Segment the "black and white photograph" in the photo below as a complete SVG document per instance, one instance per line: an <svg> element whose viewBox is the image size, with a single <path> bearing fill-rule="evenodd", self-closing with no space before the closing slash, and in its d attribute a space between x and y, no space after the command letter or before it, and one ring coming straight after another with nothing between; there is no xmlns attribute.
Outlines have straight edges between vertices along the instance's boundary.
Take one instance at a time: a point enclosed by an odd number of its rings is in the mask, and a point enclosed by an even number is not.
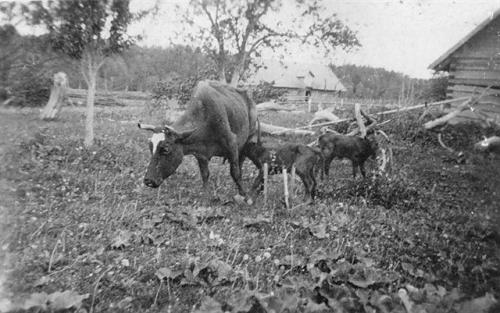
<svg viewBox="0 0 500 313"><path fill-rule="evenodd" d="M42 313L155 312L178 313L500 313L500 0L32 0L0 1L0 313Z"/></svg>

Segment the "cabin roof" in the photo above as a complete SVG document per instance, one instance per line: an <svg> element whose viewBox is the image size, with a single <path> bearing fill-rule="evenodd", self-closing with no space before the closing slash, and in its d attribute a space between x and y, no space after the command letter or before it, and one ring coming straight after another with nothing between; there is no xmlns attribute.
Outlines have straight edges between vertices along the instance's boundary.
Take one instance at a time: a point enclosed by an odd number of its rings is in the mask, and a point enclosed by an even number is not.
<svg viewBox="0 0 500 313"><path fill-rule="evenodd" d="M500 16L500 9L499 9L491 13L491 15L478 25L469 33L448 50L442 55L432 63L430 64L428 68L438 71L442 70L446 70L446 68L450 62L450 57L460 48L473 37L482 30L494 20Z"/></svg>
<svg viewBox="0 0 500 313"><path fill-rule="evenodd" d="M320 64L292 62L282 62L274 60L263 60L262 63L263 66L256 71L257 72L249 77L248 83L252 85L257 84L262 81L273 83L275 87L302 89L311 88L316 90L335 91L346 91L346 89L329 66Z"/></svg>

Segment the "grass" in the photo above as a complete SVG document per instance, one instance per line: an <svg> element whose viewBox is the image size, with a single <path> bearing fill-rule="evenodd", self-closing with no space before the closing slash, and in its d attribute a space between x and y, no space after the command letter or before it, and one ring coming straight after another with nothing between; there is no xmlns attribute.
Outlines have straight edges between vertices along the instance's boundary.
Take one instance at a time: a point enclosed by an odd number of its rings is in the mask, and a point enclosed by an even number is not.
<svg viewBox="0 0 500 313"><path fill-rule="evenodd" d="M210 190L203 190L195 159L187 156L175 174L156 190L145 187L142 180L149 158L147 147L148 134L137 129L134 121L160 122L161 116L148 114L140 107L129 106L124 108L99 108L96 117L96 145L87 151L82 145L83 110L76 108L66 109L58 122L39 122L36 110L3 110L0 116L2 161L0 165L2 204L0 249L2 265L0 299L20 302L37 292L51 293L66 290L89 295L81 305L89 312L190 312L197 310L205 312L233 311L250 312L281 311L286 307L303 312L327 311L334 308L348 312L404 311L404 304L397 292L403 287L409 294L411 303L430 312L455 312L467 307L472 299L498 299L500 295L499 243L500 171L498 160L483 158L467 150L467 144L457 139L457 129L449 129L444 137L453 148L466 150L467 162L460 164L438 145L434 135L421 132L410 116L403 117L385 129L394 140L394 161L391 175L352 180L350 164L336 161L330 178L319 185L319 200L312 206L301 205L302 186L299 182L292 210L285 210L282 198L281 178L273 177L267 205L260 196L253 206L240 206L232 201L235 190L226 164L216 157L211 163ZM265 122L292 127L305 124L303 116L273 113L262 117ZM244 163L244 184L249 187L256 171L250 164ZM267 140L311 142L313 138L280 137ZM468 140L478 140L484 131L476 130ZM432 288L444 290L437 299Z"/></svg>

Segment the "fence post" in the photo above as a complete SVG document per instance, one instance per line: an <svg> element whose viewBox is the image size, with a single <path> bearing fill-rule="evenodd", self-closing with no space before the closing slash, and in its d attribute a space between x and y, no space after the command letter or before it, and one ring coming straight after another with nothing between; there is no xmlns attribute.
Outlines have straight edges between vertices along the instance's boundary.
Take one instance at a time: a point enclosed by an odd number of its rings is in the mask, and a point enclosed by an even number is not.
<svg viewBox="0 0 500 313"><path fill-rule="evenodd" d="M283 172L284 188L285 204L287 209L291 208L290 207L289 202L289 196L288 183L288 179L287 170L285 166L282 171Z"/></svg>
<svg viewBox="0 0 500 313"><path fill-rule="evenodd" d="M267 206L268 194L268 163L264 163L263 168L264 174L263 172L264 180L264 206Z"/></svg>

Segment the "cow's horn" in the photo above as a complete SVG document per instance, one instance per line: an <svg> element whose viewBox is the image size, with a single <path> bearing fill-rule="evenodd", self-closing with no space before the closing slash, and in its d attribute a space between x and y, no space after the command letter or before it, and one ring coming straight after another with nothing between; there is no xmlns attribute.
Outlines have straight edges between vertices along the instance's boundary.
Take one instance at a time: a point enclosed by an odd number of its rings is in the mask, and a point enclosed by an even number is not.
<svg viewBox="0 0 500 313"><path fill-rule="evenodd" d="M141 129L154 131L156 127L153 125L138 123L138 127Z"/></svg>
<svg viewBox="0 0 500 313"><path fill-rule="evenodd" d="M174 129L174 128L167 125L164 125L163 128L164 128L164 132L172 133L173 134L177 135L181 135L183 134L179 132Z"/></svg>

